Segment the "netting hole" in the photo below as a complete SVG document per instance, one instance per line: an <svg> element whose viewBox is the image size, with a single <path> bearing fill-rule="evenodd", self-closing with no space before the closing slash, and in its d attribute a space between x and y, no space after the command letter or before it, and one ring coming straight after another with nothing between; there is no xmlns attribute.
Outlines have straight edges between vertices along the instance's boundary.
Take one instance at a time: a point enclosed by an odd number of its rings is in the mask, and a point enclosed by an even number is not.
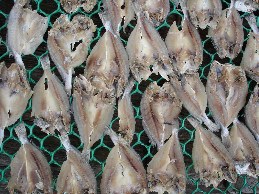
<svg viewBox="0 0 259 194"><path fill-rule="evenodd" d="M3 144L3 148L5 151L6 152L11 155L13 155L19 150L20 146L20 144L17 140L13 139L9 139Z"/></svg>
<svg viewBox="0 0 259 194"><path fill-rule="evenodd" d="M43 144L44 148L50 152L53 152L59 148L61 144L59 139L56 137L51 135L49 136L45 139L44 140Z"/></svg>
<svg viewBox="0 0 259 194"><path fill-rule="evenodd" d="M58 9L58 6L55 1L51 1L54 3L50 3L47 1L41 1L39 6L41 11L46 15L50 14L54 12Z"/></svg>

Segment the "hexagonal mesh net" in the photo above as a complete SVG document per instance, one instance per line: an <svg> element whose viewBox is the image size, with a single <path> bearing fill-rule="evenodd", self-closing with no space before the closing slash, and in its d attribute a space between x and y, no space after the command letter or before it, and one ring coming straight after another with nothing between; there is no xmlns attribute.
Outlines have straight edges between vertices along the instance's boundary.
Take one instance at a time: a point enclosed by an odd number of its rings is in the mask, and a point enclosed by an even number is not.
<svg viewBox="0 0 259 194"><path fill-rule="evenodd" d="M14 125L5 129L5 135L3 143L3 149L0 153L0 193L7 193L6 186L10 177L10 162L20 147L20 143L14 131L15 126L24 121L28 130L29 139L44 153L52 169L53 177L53 187L54 187L60 168L66 157L65 151L57 135L47 135L41 131L38 127L33 124L33 118L30 117L31 109L31 99L26 110L18 122ZM206 188L201 182L195 173L193 167L191 150L194 138L194 129L185 121L189 115L187 111L183 110L179 118L181 122L179 136L186 165L187 183L187 193L255 193L259 185L257 180L253 180L248 177L243 175L239 177L236 184L231 184L223 181L217 188L210 187ZM140 83L136 82L132 92L132 101L134 106L136 123L136 130L133 141L131 145L140 155L145 167L157 151L156 149L151 146L141 124L141 115L139 106L141 97L145 89L150 82L156 81L161 86L165 81L159 76L153 75L147 81ZM200 30L200 34L203 41L204 51L204 60L199 70L200 77L205 84L211 63L215 60L222 62L228 62L239 66L242 56L242 51L233 61L229 59L221 60L218 56L216 51L213 47L210 38L206 37L207 33L207 30ZM109 137L105 136L92 146L90 163L94 170L99 183L105 164L105 161L113 145ZM42 75L43 71L40 64L40 57L48 53L46 44L47 32L44 37L44 41L38 48L34 54L29 56L23 56L23 60L26 66L28 78L32 88ZM0 61L5 61L9 66L14 60L9 54L5 39L8 14L13 5L13 1L7 0L3 0L0 4L0 34L2 38L0 48ZM48 17L49 30L54 22L61 14L65 14L58 0L35 0L31 2L32 8L42 15ZM98 12L101 10L102 2L99 0L97 4L91 13L85 13L81 8L68 16L72 17L77 14L83 14L92 18L94 22L97 26L97 30L91 43L90 50L92 49L105 30L98 16ZM166 20L157 29L164 39L171 25L175 20L179 26L183 16L181 10L176 8L171 1L171 10L169 15ZM81 151L83 146L80 139L76 125L73 121L70 127L71 130L69 134L71 143ZM129 36L137 21L132 21L129 25L125 33L121 32L121 39L125 45ZM250 27L245 20L243 20L245 36L244 48L250 31ZM109 126L116 131L118 127L118 118L115 110L114 118ZM76 75L83 72L85 63L74 70ZM248 78L250 93L256 83ZM222 0L224 9L229 6L231 0ZM52 61L52 71L59 75ZM240 13L243 19L248 13ZM243 115L241 110L240 119L243 120ZM210 115L209 111L206 112Z"/></svg>

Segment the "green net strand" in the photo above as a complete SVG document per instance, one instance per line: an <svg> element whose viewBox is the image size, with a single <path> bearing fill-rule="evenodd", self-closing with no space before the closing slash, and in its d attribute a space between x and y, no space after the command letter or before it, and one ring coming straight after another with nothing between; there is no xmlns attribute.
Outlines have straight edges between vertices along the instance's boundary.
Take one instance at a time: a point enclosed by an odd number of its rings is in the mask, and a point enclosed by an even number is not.
<svg viewBox="0 0 259 194"><path fill-rule="evenodd" d="M13 158L20 147L20 143L13 129L24 120L28 133L28 137L43 153L46 157L52 169L53 177L53 187L55 188L56 181L61 165L66 159L66 152L57 135L48 135L44 133L34 124L32 119L29 120L32 106L30 99L27 107L23 115L17 123L5 129L5 136L3 141L2 150L0 153L0 186L6 187L10 176L10 163ZM188 125L187 119L190 115L187 113L183 114L181 113L179 119L180 123L179 138L185 160L187 180L187 189L186 193L242 193L246 192L255 193L259 186L258 180L252 180L247 176L239 174L238 183L232 184L224 181L216 188L211 187L206 188L201 182L198 176L194 172L194 168L192 160L192 146L194 138L194 129ZM66 14L71 18L78 14L82 14L91 18L98 19L99 24L98 14L102 8L102 1L98 0L97 4L91 13L86 13L80 8L75 12L71 14L67 14L62 8L58 0L36 0L31 1L32 7L40 14L48 18L49 31L55 20L62 14ZM140 111L139 102L133 104L136 122L136 130L133 141L131 145L140 155L145 167L157 151L149 142L148 138L143 129L141 122L142 117ZM113 145L108 136L104 136L91 148L90 163L95 172L97 180L100 180L105 165L105 161ZM23 57L27 71L27 76L32 88L37 82L43 71L40 64L40 58L48 53L47 48L47 37L45 34L43 43L40 46L41 50L37 49L33 55ZM207 37L202 37L202 43L204 50L204 60L199 70L201 80L205 83L211 63L215 60L225 63L227 62L235 65L239 65L243 50L236 59L232 60L228 59L221 60L217 55L216 50L212 48L211 38ZM170 1L171 10L167 18L161 25L156 28L164 39L173 21L177 18L183 18L182 11L174 6ZM156 81L158 85L162 85L166 81L159 76L152 76L145 82L141 83L135 82L135 86L131 93L132 99L140 99L146 86L150 83ZM69 136L73 145L81 151L83 147L75 122L73 121L70 126ZM9 56L9 51L7 47L6 38L2 37L0 44L1 50L0 57L0 61L15 62ZM106 29L101 25L97 25L97 29L94 37L90 44L89 53ZM126 45L128 36L135 26L136 21L132 21L128 26L125 34L121 31L121 39L124 45ZM245 36L244 45L246 45L248 35L251 30L247 22L243 19ZM0 33L2 36L6 34L7 27L7 23L0 23ZM0 21L6 21L8 17L8 13L6 13L2 10L0 5ZM113 130L118 124L118 117L116 112L110 126ZM248 78L249 92L251 93L256 83ZM26 59L33 61L33 66L28 69L26 65ZM230 0L222 0L223 7L228 7L230 4ZM83 72L85 63L75 69L76 72ZM56 74L58 74L56 67L52 66L52 71ZM248 14L240 12L241 17L244 18ZM3 6L8 0L0 1ZM39 74L41 72L40 76L35 77L35 73ZM257 17L257 23L259 26L259 17ZM207 111L208 117L211 112ZM103 156L99 157L101 151ZM179 27L181 23L176 23ZM242 113L239 117L243 117ZM72 97L69 101L72 102Z"/></svg>

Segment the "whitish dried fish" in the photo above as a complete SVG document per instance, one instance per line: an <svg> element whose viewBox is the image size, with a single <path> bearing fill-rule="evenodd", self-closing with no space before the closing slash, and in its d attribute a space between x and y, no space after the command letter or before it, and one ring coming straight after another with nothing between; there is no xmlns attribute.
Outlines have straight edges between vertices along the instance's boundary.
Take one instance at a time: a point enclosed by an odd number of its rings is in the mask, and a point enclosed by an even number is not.
<svg viewBox="0 0 259 194"><path fill-rule="evenodd" d="M4 137L4 128L9 126L15 123L22 115L26 108L28 101L32 95L32 91L26 77L26 71L16 63L11 64L9 68L6 67L3 61L0 65L0 148Z"/></svg>
<svg viewBox="0 0 259 194"><path fill-rule="evenodd" d="M97 0L60 0L61 5L63 8L67 13L71 13L77 11L78 8L82 7L86 12L90 12L93 9L97 2Z"/></svg>
<svg viewBox="0 0 259 194"><path fill-rule="evenodd" d="M46 159L39 149L30 143L27 137L25 125L23 123L18 126L15 129L17 135L22 144L20 148L13 159L10 165L11 169L11 177L9 181L8 186L9 191L13 194L15 190L17 190L23 193L37 193L41 191L47 194L53 193L51 186L52 178L51 170L49 165Z"/></svg>
<svg viewBox="0 0 259 194"><path fill-rule="evenodd" d="M258 83L259 83L259 29L257 28L255 16L253 15L251 15L247 17L246 18L251 27L253 31L254 32L251 32L248 41L247 39L247 43L240 66L244 69L249 77L253 79Z"/></svg>
<svg viewBox="0 0 259 194"><path fill-rule="evenodd" d="M208 76L206 88L207 93L208 97L208 105L214 119L216 123L220 125L222 129L222 133L221 133L223 142L227 147L229 143L229 133L227 128L233 121L237 116L239 112L246 103L246 97L248 93L248 86L246 77L244 72L241 67L236 66L229 64L221 64L215 60L212 65Z"/></svg>
<svg viewBox="0 0 259 194"><path fill-rule="evenodd" d="M212 131L216 131L220 128L212 122L207 116L205 112L205 111L207 107L207 95L205 89L205 88L199 77L199 73L195 73L187 74L188 73L178 76L175 75L170 78L171 83L174 88L177 95L181 100L184 106L189 112L190 114L201 122L205 122L203 123Z"/></svg>
<svg viewBox="0 0 259 194"><path fill-rule="evenodd" d="M88 47L93 36L93 31L95 33L96 27L91 19L82 15L76 15L70 22L68 16L62 14L55 22L52 29L49 31L47 43L50 55L65 83L65 87L69 95L72 87L72 79L73 69L78 66L82 64L86 59L88 52Z"/></svg>
<svg viewBox="0 0 259 194"><path fill-rule="evenodd" d="M29 8L29 4L30 0L16 0L14 5L8 17L7 32L7 43L12 55L14 56L16 63L24 67L24 64L21 57L22 54L26 55L33 54L37 48L43 40L43 36L47 29L48 25L48 21L47 17L43 17L35 11L33 11Z"/></svg>
<svg viewBox="0 0 259 194"><path fill-rule="evenodd" d="M115 103L115 99L114 91L107 89L106 90L102 89L101 90L93 86L84 76L80 75L80 76L75 78L74 83L73 90L74 88L73 95L73 104L72 102L74 116L80 135L81 139L84 144L84 149L85 151L89 150L92 145L101 138L102 135L105 130L105 127L109 126L113 116Z"/></svg>
<svg viewBox="0 0 259 194"><path fill-rule="evenodd" d="M221 142L219 138L210 131L203 128L201 124L196 120L192 118L188 118L188 120L196 130L195 133L195 137L193 145L192 153L192 157L194 165L195 172L198 173L201 179L205 184L207 188L211 184L216 188L220 182L224 179L232 183L236 182L237 176L235 168L233 159L232 159L230 154Z"/></svg>
<svg viewBox="0 0 259 194"><path fill-rule="evenodd" d="M31 116L36 117L34 121L36 125L38 125L45 132L54 134L56 129L61 133L69 131L70 117L69 104L69 100L63 85L60 81L50 70L50 63L49 58L46 56L40 60L44 71L43 75L35 86L33 90L34 93L32 99L32 111Z"/></svg>
<svg viewBox="0 0 259 194"><path fill-rule="evenodd" d="M249 128L251 131L255 136L257 141L259 142L259 89L258 84L254 89L254 91L252 95L250 97L249 101L246 106L245 109L245 115L246 123Z"/></svg>
<svg viewBox="0 0 259 194"><path fill-rule="evenodd" d="M186 10L186 7L181 3L184 14L184 17L182 23L182 30L178 30L178 28L175 21L174 23L173 23L168 32L167 36L165 40L166 46L167 46L170 58L175 66L178 73L193 72L197 71L203 60L203 52L202 43L199 34L197 30L191 23L188 17L188 14Z"/></svg>
<svg viewBox="0 0 259 194"><path fill-rule="evenodd" d="M230 132L231 146L230 145L229 151L231 155L235 162L236 169L238 174L246 174L255 178L259 175L259 147L257 142L251 133L245 125L236 119L235 119L233 123L233 125Z"/></svg>
<svg viewBox="0 0 259 194"><path fill-rule="evenodd" d="M190 16L190 19L194 25L194 26L199 27L202 29L204 29L208 26L212 28L214 28L216 27L218 22L221 15L222 9L222 5L221 0L187 0L187 9Z"/></svg>
<svg viewBox="0 0 259 194"><path fill-rule="evenodd" d="M222 14L217 25L215 29L211 28L209 29L208 34L212 39L215 47L217 51L219 57L222 58L228 57L232 59L236 57L238 55L242 48L244 39L244 35L242 23L242 19L241 19L239 14L235 8L234 5L234 1L236 0L231 0L231 4L230 7L222 11Z"/></svg>
<svg viewBox="0 0 259 194"><path fill-rule="evenodd" d="M161 88L154 82L148 86L143 95L140 106L142 117L142 122L144 129L148 136L152 144L157 146L159 149L163 145L165 140L169 138L172 132L172 128L179 128L178 116L180 113L182 108L182 104L180 100L176 95L174 90L170 83L165 83Z"/></svg>
<svg viewBox="0 0 259 194"><path fill-rule="evenodd" d="M102 37L98 41L94 47L86 62L85 73L85 77L90 81L93 86L100 88L100 84L104 87L109 89L115 86L117 94L117 98L121 96L128 82L129 72L129 65L128 56L126 51L118 35L116 35L108 21L108 16L104 13L99 15L100 16L106 29L106 31Z"/></svg>
<svg viewBox="0 0 259 194"><path fill-rule="evenodd" d="M247 12L251 12L256 11L259 7L259 1L257 0L236 0L235 3L235 7L238 11Z"/></svg>
<svg viewBox="0 0 259 194"><path fill-rule="evenodd" d="M167 49L165 44L158 32L155 29L151 22L145 17L143 13L139 12L136 14L138 15L137 24L134 29L130 35L126 49L128 53L129 57L130 67L132 73L135 79L139 82L143 79L143 80L147 80L149 76L153 73L160 73L161 76L169 81L168 76L172 71L172 67L171 62L169 58ZM152 66L152 69L149 67Z"/></svg>
<svg viewBox="0 0 259 194"><path fill-rule="evenodd" d="M132 80L130 80L129 84L126 88L123 95L119 100L118 104L118 108L119 126L119 131L123 138L129 143L133 140L133 136L135 131L135 126L136 122L134 116L134 111L133 106L131 100L131 93L130 93L134 85L134 81Z"/></svg>
<svg viewBox="0 0 259 194"><path fill-rule="evenodd" d="M67 158L67 160L62 164L61 169L59 175L57 179L57 193L60 194L66 193L71 194L82 194L86 193L91 194L96 194L97 192L97 185L94 172L88 162L85 158L76 148L71 145L69 139L67 135L64 135L60 137L62 143L66 150Z"/></svg>
<svg viewBox="0 0 259 194"><path fill-rule="evenodd" d="M178 137L178 129L173 129L172 135L169 140L165 143L155 155L152 159L148 165L147 172L148 184L150 191L154 191L162 194L164 192L181 194L185 193L186 185L186 179L184 159Z"/></svg>
<svg viewBox="0 0 259 194"><path fill-rule="evenodd" d="M132 193L147 194L148 192L146 176L146 172L144 168L141 160L138 154L130 147L128 143L121 138L116 136L115 132L109 130L107 133L109 134L112 140L115 145L110 152L107 158L106 163L102 176L100 188L102 194L115 194L119 193L124 194Z"/></svg>

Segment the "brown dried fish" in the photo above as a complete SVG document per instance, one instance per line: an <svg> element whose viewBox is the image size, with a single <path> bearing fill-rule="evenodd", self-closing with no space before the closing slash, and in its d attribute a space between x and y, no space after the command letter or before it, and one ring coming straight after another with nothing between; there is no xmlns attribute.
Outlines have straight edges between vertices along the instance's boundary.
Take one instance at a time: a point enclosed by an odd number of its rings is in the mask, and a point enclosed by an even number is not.
<svg viewBox="0 0 259 194"><path fill-rule="evenodd" d="M43 36L47 29L48 25L48 18L40 16L36 11L32 11L29 7L30 0L16 0L14 5L8 17L7 32L7 43L12 55L14 56L16 63L24 67L24 64L21 57L22 54L26 55L33 54L37 48L43 40Z"/></svg>
<svg viewBox="0 0 259 194"><path fill-rule="evenodd" d="M23 193L36 193L41 191L44 193L49 194L53 193L51 186L52 178L51 170L49 165L46 159L39 149L30 143L27 137L25 125L23 123L18 126L15 129L17 135L22 144L20 148L13 159L10 165L11 169L11 177L8 184L8 188L11 194L13 194L15 190L17 190Z"/></svg>
<svg viewBox="0 0 259 194"><path fill-rule="evenodd" d="M258 8L259 10L259 1L257 0L236 0L235 3L235 7L238 11L247 12L252 12L257 10Z"/></svg>
<svg viewBox="0 0 259 194"><path fill-rule="evenodd" d="M184 13L184 17L182 23L182 30L178 30L178 28L175 21L174 23L173 23L168 32L167 36L165 40L166 46L167 46L170 58L175 66L178 73L193 72L197 71L203 60L203 52L202 43L199 34L197 30L191 23L188 17L188 14L186 10L186 7L181 4Z"/></svg>
<svg viewBox="0 0 259 194"><path fill-rule="evenodd" d="M152 144L157 146L159 149L163 145L165 140L169 138L172 132L172 128L179 128L178 116L180 113L182 108L182 104L179 98L177 97L173 88L169 83L165 83L161 88L154 82L148 86L143 95L140 106L142 117L142 121L143 127L150 140Z"/></svg>
<svg viewBox="0 0 259 194"><path fill-rule="evenodd" d="M26 108L27 104L29 100L32 95L32 91L26 77L26 71L16 63L11 64L9 68L6 67L3 61L0 65L0 148L4 137L4 128L5 128L15 123L22 115Z"/></svg>
<svg viewBox="0 0 259 194"><path fill-rule="evenodd" d="M233 123L233 125L230 132L231 145L229 149L230 155L231 153L233 160L234 158L236 169L238 174L246 174L255 178L259 175L259 147L257 142L251 133L245 125L236 119L235 119Z"/></svg>
<svg viewBox="0 0 259 194"><path fill-rule="evenodd" d="M178 129L173 129L172 135L169 140L165 143L155 155L152 159L148 165L147 172L148 184L150 191L154 191L162 194L167 191L169 193L175 193L180 194L185 193L186 185L186 179L184 159L178 137Z"/></svg>
<svg viewBox="0 0 259 194"><path fill-rule="evenodd" d="M211 28L210 28L208 32L208 36L212 38L215 47L217 51L219 57L222 58L228 57L232 59L234 58L238 55L242 48L244 39L244 35L242 23L242 19L241 19L239 14L237 11L234 6L234 1L236 0L231 0L231 4L230 7L222 11L222 14L217 25L215 29Z"/></svg>
<svg viewBox="0 0 259 194"><path fill-rule="evenodd" d="M199 73L193 73L187 74L187 73L180 76L172 76L170 79L171 83L174 88L177 95L181 100L184 106L189 112L190 114L201 122L205 122L203 123L212 131L216 131L220 128L212 122L207 116L205 112L205 111L207 107L207 95L205 89L205 88L199 77Z"/></svg>
<svg viewBox="0 0 259 194"><path fill-rule="evenodd" d="M212 28L214 28L216 27L218 22L221 15L222 9L222 5L221 0L187 0L187 9L190 16L190 20L191 20L195 27L201 27L199 28L204 29L208 26Z"/></svg>
<svg viewBox="0 0 259 194"><path fill-rule="evenodd" d="M60 0L61 5L63 8L67 13L71 13L77 11L77 9L81 7L87 12L93 11L92 10L97 3L97 0Z"/></svg>
<svg viewBox="0 0 259 194"><path fill-rule="evenodd" d="M146 176L146 172L143 166L141 159L137 153L133 150L125 140L117 136L116 133L111 130L107 130L107 132L110 136L112 140L115 145L110 152L107 158L106 163L102 176L100 188L102 194L127 194L132 193L147 194L148 192Z"/></svg>
<svg viewBox="0 0 259 194"><path fill-rule="evenodd" d="M257 141L259 142L259 86L257 85L254 89L254 91L252 95L251 95L249 100L245 108L245 115L246 123L249 128L251 131L255 136Z"/></svg>
<svg viewBox="0 0 259 194"><path fill-rule="evenodd" d="M126 49L128 53L129 57L130 67L132 73L135 79L139 82L143 79L143 80L147 80L149 76L153 73L160 73L161 76L167 80L169 80L168 77L169 74L172 73L172 67L171 62L169 58L167 49L165 44L158 32L155 29L151 22L145 17L143 13L139 12L136 14L138 15L137 24L134 29L130 35ZM150 66L153 66L151 71Z"/></svg>
<svg viewBox="0 0 259 194"><path fill-rule="evenodd" d="M36 125L42 128L43 132L54 134L55 128L61 133L69 131L70 117L69 104L69 100L63 85L60 81L50 70L50 63L49 58L46 56L40 60L44 71L43 75L35 86L33 90L34 93L32 99L32 111L31 116L36 117L34 121Z"/></svg>
<svg viewBox="0 0 259 194"><path fill-rule="evenodd" d="M97 185L94 172L86 159L84 157L76 148L71 145L69 139L67 135L64 135L60 137L62 143L66 150L67 156L67 160L62 164L61 169L59 175L57 179L57 193L60 194L66 193L71 194L82 194L86 193L91 194L96 194L97 192Z"/></svg>
<svg viewBox="0 0 259 194"><path fill-rule="evenodd" d="M236 182L237 178L236 170L235 169L234 162L231 157L230 154L221 142L219 138L210 131L203 128L201 124L196 120L192 118L188 118L188 120L196 130L195 133L195 137L193 145L192 153L192 157L194 165L195 172L198 173L201 179L205 184L207 188L211 184L216 188L220 182L224 179L232 183Z"/></svg>
<svg viewBox="0 0 259 194"><path fill-rule="evenodd" d="M253 32L251 32L248 40L247 43L240 66L244 69L249 77L253 79L258 83L259 83L259 30L257 27L256 23L256 19L254 15L249 15L251 16L246 17L247 20L250 25L251 29L252 27Z"/></svg>
<svg viewBox="0 0 259 194"><path fill-rule="evenodd" d="M229 133L227 128L233 121L237 116L239 112L246 103L246 97L248 93L248 86L246 77L244 72L241 67L236 66L229 64L221 64L215 60L212 65L208 76L206 88L207 93L208 97L208 105L213 117L217 124L220 124L222 131L221 135L224 144L228 147L229 141Z"/></svg>
<svg viewBox="0 0 259 194"><path fill-rule="evenodd" d="M82 64L86 60L88 52L88 47L93 36L93 32L95 32L96 28L91 18L81 15L76 15L70 22L68 16L62 14L55 22L52 29L47 33L49 34L47 42L48 47L51 58L57 67L59 72L61 75L65 83L65 87L66 91L70 94L72 86L72 79L73 69Z"/></svg>
<svg viewBox="0 0 259 194"><path fill-rule="evenodd" d="M115 99L114 91L107 89L106 90L97 88L92 85L84 76L80 75L80 76L75 78L74 83L73 99L73 103L72 103L75 121L77 125L80 135L81 139L84 144L84 149L85 151L89 150L92 145L101 138L102 135L105 130L105 127L109 126L110 123L113 117L115 103L116 97Z"/></svg>

